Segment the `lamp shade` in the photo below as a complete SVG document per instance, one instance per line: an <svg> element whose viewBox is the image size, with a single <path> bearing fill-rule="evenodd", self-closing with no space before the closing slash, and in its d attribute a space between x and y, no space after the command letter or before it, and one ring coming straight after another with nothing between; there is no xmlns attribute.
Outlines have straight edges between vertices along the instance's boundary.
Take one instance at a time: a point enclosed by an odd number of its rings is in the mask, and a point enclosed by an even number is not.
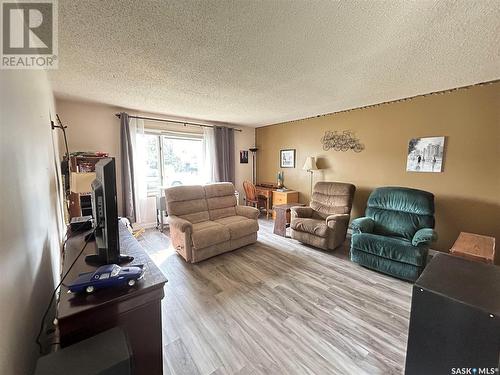
<svg viewBox="0 0 500 375"><path fill-rule="evenodd" d="M304 165L302 169L307 171L318 170L315 157L307 157Z"/></svg>
<svg viewBox="0 0 500 375"><path fill-rule="evenodd" d="M92 172L84 173L80 173L72 172L70 178L70 190L75 193L88 193L92 191L91 184L96 177L96 173Z"/></svg>

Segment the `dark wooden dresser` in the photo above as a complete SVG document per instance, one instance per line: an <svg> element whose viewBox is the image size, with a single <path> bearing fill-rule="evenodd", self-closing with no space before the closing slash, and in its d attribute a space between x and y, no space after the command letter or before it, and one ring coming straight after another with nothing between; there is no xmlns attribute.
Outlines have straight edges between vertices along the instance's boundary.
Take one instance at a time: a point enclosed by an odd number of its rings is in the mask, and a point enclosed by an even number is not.
<svg viewBox="0 0 500 375"><path fill-rule="evenodd" d="M468 373L473 374L498 374L495 370L499 365L500 341L500 267L490 264L481 263L442 253L437 253L430 262L413 287L412 302L405 370L405 375L431 375Z"/></svg>
<svg viewBox="0 0 500 375"><path fill-rule="evenodd" d="M121 253L133 256L135 260L129 265L144 264L145 270L145 277L133 287L100 290L90 295L75 295L67 293L67 288L63 286L57 312L61 346L65 347L116 326L121 327L126 334L133 358L134 374L162 374L162 340L161 301L164 296L164 286L167 280L145 251L124 225L120 223L120 239ZM65 273L84 245L84 232L69 239L66 246L63 268ZM91 254L95 252L95 242L89 242L84 252L80 257L64 282L68 283L76 278L79 273L92 271L97 268L84 263L85 254Z"/></svg>

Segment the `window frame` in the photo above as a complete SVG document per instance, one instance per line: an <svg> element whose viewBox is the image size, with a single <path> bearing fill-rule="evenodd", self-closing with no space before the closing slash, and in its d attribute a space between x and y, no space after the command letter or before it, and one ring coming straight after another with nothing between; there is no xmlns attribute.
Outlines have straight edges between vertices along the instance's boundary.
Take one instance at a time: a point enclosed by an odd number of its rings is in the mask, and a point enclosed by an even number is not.
<svg viewBox="0 0 500 375"><path fill-rule="evenodd" d="M147 197L156 197L161 196L161 186L164 186L165 167L164 166L164 156L163 137L170 139L183 140L194 140L198 141L203 142L205 136L201 133L195 133L172 131L164 131L152 129L145 129L144 132L145 135L152 135L157 137L157 143L159 147L158 158L159 156L159 169L161 185L159 190L153 190L147 189Z"/></svg>

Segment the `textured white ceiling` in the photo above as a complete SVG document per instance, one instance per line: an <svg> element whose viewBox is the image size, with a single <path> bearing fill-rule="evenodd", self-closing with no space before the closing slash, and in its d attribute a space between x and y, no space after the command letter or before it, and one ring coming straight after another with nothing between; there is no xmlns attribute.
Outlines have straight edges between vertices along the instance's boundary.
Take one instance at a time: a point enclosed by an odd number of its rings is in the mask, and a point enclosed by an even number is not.
<svg viewBox="0 0 500 375"><path fill-rule="evenodd" d="M231 1L213 0L185 1L59 0L59 70L49 73L56 96L91 100L137 110L189 118L253 126L259 126L323 114L500 78L500 1L413 1L249 0Z"/></svg>

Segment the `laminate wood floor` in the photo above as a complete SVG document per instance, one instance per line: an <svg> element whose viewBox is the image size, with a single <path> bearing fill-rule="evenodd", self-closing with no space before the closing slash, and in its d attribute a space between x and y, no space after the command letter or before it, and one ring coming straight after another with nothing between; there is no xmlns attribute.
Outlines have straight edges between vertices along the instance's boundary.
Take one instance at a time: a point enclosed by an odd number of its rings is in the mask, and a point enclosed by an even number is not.
<svg viewBox="0 0 500 375"><path fill-rule="evenodd" d="M170 247L168 236L155 230L148 230L139 240L168 278L162 307L163 313L164 374L401 374L404 368L411 295L411 284L363 268L349 261L347 245L331 254L301 244L291 239L272 234L272 220L260 220L259 239L257 243L194 265L185 263Z"/></svg>

